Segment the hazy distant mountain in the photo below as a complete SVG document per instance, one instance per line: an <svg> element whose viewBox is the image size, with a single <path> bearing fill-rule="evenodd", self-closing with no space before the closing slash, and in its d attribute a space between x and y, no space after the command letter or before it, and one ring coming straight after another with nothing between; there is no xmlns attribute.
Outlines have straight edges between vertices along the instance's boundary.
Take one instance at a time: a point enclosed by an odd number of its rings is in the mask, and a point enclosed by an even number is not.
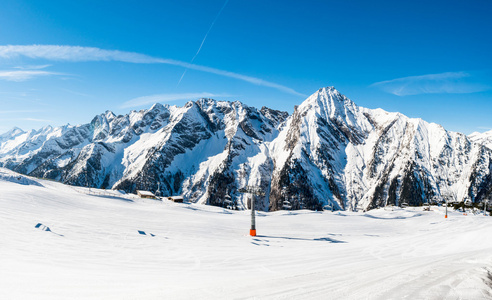
<svg viewBox="0 0 492 300"><path fill-rule="evenodd" d="M13 139L24 132L23 130L17 127L12 128L12 129L5 133L0 135L0 143Z"/></svg>
<svg viewBox="0 0 492 300"><path fill-rule="evenodd" d="M471 134L468 136L471 141L473 142L482 144L486 146L491 149L492 149L492 130L482 133L475 132Z"/></svg>
<svg viewBox="0 0 492 300"><path fill-rule="evenodd" d="M156 104L149 109L118 116L109 111L96 117L88 124L55 128L46 127L36 131L23 132L17 129L0 136L0 165L25 174L52 179L75 185L120 189L133 193L136 189L155 190L159 187L163 195L183 194L188 201L220 206L227 200L240 209L247 207L249 196L239 193L238 189L247 185L261 186L267 194L258 199L261 210L277 210L283 207L321 209L327 205L343 209L368 209L389 204L419 205L428 201L461 201L466 198L478 203L492 195L492 150L481 143L473 143L477 138L459 133L446 131L442 126L378 109L370 109L359 107L332 87L319 90L297 107L292 115L264 107L259 110L237 102L227 102L204 99L188 103L183 107Z"/></svg>

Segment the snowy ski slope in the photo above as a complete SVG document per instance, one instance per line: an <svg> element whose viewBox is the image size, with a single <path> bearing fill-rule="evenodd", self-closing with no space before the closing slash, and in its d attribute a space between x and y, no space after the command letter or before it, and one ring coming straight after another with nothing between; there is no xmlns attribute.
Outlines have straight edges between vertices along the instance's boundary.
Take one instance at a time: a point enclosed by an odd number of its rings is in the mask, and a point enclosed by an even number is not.
<svg viewBox="0 0 492 300"><path fill-rule="evenodd" d="M111 191L105 196L87 195L88 190L54 182L29 178L0 168L0 227L3 231L0 246L0 299L492 299L492 217L451 212L448 219L444 219L444 211L435 207L429 213L420 208L373 210L367 213L295 211L260 212L256 219L259 237L249 237L249 211L232 211L210 206L145 200Z"/></svg>

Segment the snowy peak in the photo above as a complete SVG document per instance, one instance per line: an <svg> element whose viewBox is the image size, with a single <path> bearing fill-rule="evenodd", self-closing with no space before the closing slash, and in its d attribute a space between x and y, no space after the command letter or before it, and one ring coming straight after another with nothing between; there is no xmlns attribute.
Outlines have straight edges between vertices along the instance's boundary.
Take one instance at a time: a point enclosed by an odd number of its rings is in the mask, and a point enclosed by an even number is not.
<svg viewBox="0 0 492 300"><path fill-rule="evenodd" d="M275 171L272 177L272 190L270 198L270 208L274 210L281 209L286 205L297 208L319 209L327 205L337 209L344 208L346 204L346 193L344 171L346 164L346 147L351 144L356 145L363 143L372 129L372 125L362 111L349 99L340 93L333 87L325 87L313 94L294 110L294 114L288 119L286 127L272 145L274 151ZM321 201L315 201L311 199L324 199Z"/></svg>
<svg viewBox="0 0 492 300"><path fill-rule="evenodd" d="M21 129L17 127L13 127L12 129L0 135L0 143L7 140L12 139L24 133L25 132Z"/></svg>
<svg viewBox="0 0 492 300"><path fill-rule="evenodd" d="M7 134L11 136L16 136L25 132L21 129L17 127L14 127L6 133ZM3 137L5 134L2 134Z"/></svg>
<svg viewBox="0 0 492 300"><path fill-rule="evenodd" d="M370 121L367 111L358 107L354 102L343 95L333 87L326 87L319 90L306 99L296 110L292 119L297 121L293 123L299 123L306 128L305 132L309 132L311 143L319 139L313 135L320 135L326 139L334 138L345 143L345 139L355 143L360 143L365 136L374 128ZM324 130L326 134L320 133Z"/></svg>
<svg viewBox="0 0 492 300"><path fill-rule="evenodd" d="M471 200L478 203L492 195L492 150L481 145L492 145L492 133L466 135L446 131L442 126L378 109L361 108L333 87L326 87L317 91L296 107L292 115L264 107L258 109L239 102L218 101L206 98L188 102L182 107L154 104L151 108L117 116L109 110L94 117L90 123L76 126L48 127L27 132L15 129L0 136L0 165L21 173L61 181L69 184L118 189L134 192L140 190L160 191L163 196L182 194L188 201L218 206L242 209L250 207L249 197L238 191L245 186L260 186L266 195L257 199L259 208L263 210L296 209L370 209L387 205L421 205L428 202Z"/></svg>
<svg viewBox="0 0 492 300"><path fill-rule="evenodd" d="M481 144L491 149L492 149L492 130L484 132L483 133L475 132L469 135L468 137L472 142L476 143Z"/></svg>
<svg viewBox="0 0 492 300"><path fill-rule="evenodd" d="M212 99L201 99L197 101L191 101L180 107L157 104L146 110L132 111L126 115L117 115L109 110L94 117L90 123L76 126L46 127L40 130L20 134L18 139L13 139L11 135L6 135L6 141L0 144L0 165L25 174L57 180L74 185L121 189L131 192L140 189L156 191L159 186L163 195L184 194L190 201L222 206L226 195L234 201L227 205L236 208L246 208L247 197L236 191L250 180L252 184L260 183L268 189L270 162L268 150L263 143L275 139L289 114L264 107L260 110L246 105L238 101L234 102L217 101ZM262 199L261 209L268 209L268 199Z"/></svg>
<svg viewBox="0 0 492 300"><path fill-rule="evenodd" d="M271 209L282 209L287 198L288 206L297 207L319 208L317 205L350 209L368 209L389 205L419 205L431 201L460 201L471 199L474 203L486 199L485 195L492 193L492 152L473 145L463 134L448 132L440 125L428 123L420 119L411 119L399 113L389 113L381 109L368 109L359 107L332 87L318 90L299 106L288 120L286 128L273 143L275 170L272 177ZM313 198L326 199L317 203L308 201Z"/></svg>
<svg viewBox="0 0 492 300"><path fill-rule="evenodd" d="M199 99L196 103L200 109L203 116L210 124L214 131L219 130L225 130L227 138L231 138L237 134L238 127L246 136L260 140L270 140L274 131L284 122L288 115L286 112L282 112L270 109L265 107L260 110L246 105L238 101L232 102L220 101L216 101L212 99Z"/></svg>
<svg viewBox="0 0 492 300"><path fill-rule="evenodd" d="M356 110L357 112L357 107L354 102L349 99L343 95L337 90L333 87L326 87L320 89L305 100L299 107L299 111L305 112L311 109L315 109L319 114L327 119L338 118L342 119L347 117L347 115L353 115Z"/></svg>

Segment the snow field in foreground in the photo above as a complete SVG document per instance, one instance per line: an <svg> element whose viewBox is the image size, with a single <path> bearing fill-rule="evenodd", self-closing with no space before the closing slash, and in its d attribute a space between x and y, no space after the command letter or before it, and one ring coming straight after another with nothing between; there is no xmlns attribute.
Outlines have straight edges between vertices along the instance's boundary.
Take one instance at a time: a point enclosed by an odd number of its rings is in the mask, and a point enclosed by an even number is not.
<svg viewBox="0 0 492 300"><path fill-rule="evenodd" d="M420 208L370 211L366 213L339 212L285 211L269 213L260 212L256 217L258 237L249 237L250 211L232 211L201 205L179 204L134 198L89 196L83 193L84 189L36 179L43 186L27 185L0 179L0 225L3 233L0 245L0 299L282 299L492 299L492 241L490 237L492 218L451 212L445 220L443 207L426 213Z"/></svg>

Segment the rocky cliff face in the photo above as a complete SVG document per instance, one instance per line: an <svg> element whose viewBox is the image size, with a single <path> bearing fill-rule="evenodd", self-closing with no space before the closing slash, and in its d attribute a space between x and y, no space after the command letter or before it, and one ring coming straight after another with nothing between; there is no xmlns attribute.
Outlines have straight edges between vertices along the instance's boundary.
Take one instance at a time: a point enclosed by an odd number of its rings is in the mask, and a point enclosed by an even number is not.
<svg viewBox="0 0 492 300"><path fill-rule="evenodd" d="M195 102L189 102L183 107L168 106L157 104L148 110L135 111L123 116L117 116L109 111L94 118L91 123L78 126L66 126L58 128L47 127L37 131L24 132L16 130L2 135L0 147L0 165L24 174L51 179L74 185L121 189L131 193L139 189L156 191L159 186L162 195L182 194L190 201L219 206L227 205L240 209L247 207L248 196L238 193L237 189L247 184L269 188L272 163L265 144L277 137L280 127L288 117L287 113L264 108L260 110L246 106L239 102L222 102L209 99L202 99ZM268 210L268 196L257 200L260 209Z"/></svg>
<svg viewBox="0 0 492 300"><path fill-rule="evenodd" d="M481 144L491 149L492 149L492 130L489 131L481 133L475 132L469 135L468 137L472 142Z"/></svg>
<svg viewBox="0 0 492 300"><path fill-rule="evenodd" d="M120 189L130 192L140 189L155 191L159 187L163 195L181 194L191 202L244 209L250 206L250 196L239 193L238 189L247 185L260 186L267 194L263 197L257 197L257 205L261 210L296 209L368 209L391 204L419 205L429 201L461 201L466 198L476 202L492 197L492 150L476 138L453 132L449 132L440 126L379 109L373 110L360 107L333 88L320 89L295 109L292 115L263 107L259 110L237 102L226 102L204 99L179 107L157 104L148 110L132 111L128 115L118 116L109 111L96 117L88 124L55 128L46 127L37 131L23 132L17 128L0 136L0 165L25 174L52 179L75 185Z"/></svg>
<svg viewBox="0 0 492 300"><path fill-rule="evenodd" d="M272 179L271 209L278 209L287 197L294 207L302 207L315 208L316 202L309 202L314 198L321 204L329 204L332 199L339 208L352 209L369 209L390 204L397 205L420 205L429 201L441 201L445 198L451 201L461 201L468 198L476 202L491 196L490 177L492 169L492 152L483 145L472 143L464 134L449 132L437 124L430 124L419 119L411 119L398 113L389 113L379 109L373 110L359 107L333 88L324 88L314 94L298 107L289 119L286 127L274 144L276 163Z"/></svg>

